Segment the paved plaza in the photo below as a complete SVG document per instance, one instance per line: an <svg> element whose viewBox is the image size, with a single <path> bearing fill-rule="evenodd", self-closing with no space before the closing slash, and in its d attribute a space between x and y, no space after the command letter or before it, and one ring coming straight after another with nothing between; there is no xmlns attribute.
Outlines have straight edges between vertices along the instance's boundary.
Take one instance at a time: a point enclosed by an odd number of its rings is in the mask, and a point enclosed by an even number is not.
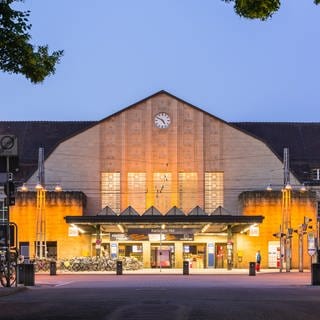
<svg viewBox="0 0 320 320"><path fill-rule="evenodd" d="M157 320L188 319L192 320L217 319L284 319L297 320L306 319L310 320L319 319L320 311L320 286L310 286L311 277L310 272L292 272L288 273L270 272L262 272L250 277L247 272L243 271L208 273L185 275L173 271L167 272L157 270L153 273L142 273L133 272L121 275L109 274L60 274L53 276L46 274L36 275L35 286L30 287L6 288L0 288L0 304L1 320L44 319L84 319L129 320L152 319Z"/></svg>

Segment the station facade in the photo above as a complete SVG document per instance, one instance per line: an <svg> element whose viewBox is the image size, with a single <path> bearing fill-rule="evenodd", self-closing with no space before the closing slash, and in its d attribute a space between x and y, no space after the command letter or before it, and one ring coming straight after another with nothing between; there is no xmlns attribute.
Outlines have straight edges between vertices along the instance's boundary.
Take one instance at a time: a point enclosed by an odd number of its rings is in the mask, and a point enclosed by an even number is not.
<svg viewBox="0 0 320 320"><path fill-rule="evenodd" d="M45 174L44 205L39 208L39 193L32 190L39 181L39 174L36 168L24 179L29 191L20 190L17 195L16 205L11 207L11 218L19 227L19 246L26 256L35 256L35 244L38 238L39 210L45 227L46 255L59 259L75 256L107 255L114 259L124 256L134 257L141 261L145 268L181 268L183 261L188 260L192 268L246 268L249 262L254 261L257 250L261 251L263 268L278 268L281 255L289 254L293 268L297 268L300 260L297 235L307 216L311 219L307 227L314 231L317 239L317 196L314 190L284 192L283 163L281 158L266 142L238 126L226 122L166 92L161 91L98 122L88 123L81 129L63 137L46 153L44 162ZM291 250L288 254L280 246L279 234L291 239ZM307 251L307 236L303 236L304 249L303 254L304 268L310 267L310 258ZM295 174L291 173L289 178L291 186L300 186L301 182ZM56 184L62 185L63 191L53 192L49 188ZM268 184L274 185L273 190L265 190Z"/></svg>

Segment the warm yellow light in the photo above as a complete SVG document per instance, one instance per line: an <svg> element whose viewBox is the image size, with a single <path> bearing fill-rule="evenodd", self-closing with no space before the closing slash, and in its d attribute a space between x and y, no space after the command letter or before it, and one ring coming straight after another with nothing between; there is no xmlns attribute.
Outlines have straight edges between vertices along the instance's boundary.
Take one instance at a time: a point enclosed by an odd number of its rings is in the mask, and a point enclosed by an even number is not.
<svg viewBox="0 0 320 320"><path fill-rule="evenodd" d="M35 187L36 190L40 190L44 188L42 186L40 183L37 183L37 185Z"/></svg>
<svg viewBox="0 0 320 320"><path fill-rule="evenodd" d="M56 185L55 188L55 192L61 192L62 191L62 187L60 185Z"/></svg>
<svg viewBox="0 0 320 320"><path fill-rule="evenodd" d="M23 185L21 187L21 191L23 192L27 192L28 190L28 188L24 182Z"/></svg>
<svg viewBox="0 0 320 320"><path fill-rule="evenodd" d="M288 182L285 187L286 190L291 190L292 188L292 187Z"/></svg>
<svg viewBox="0 0 320 320"><path fill-rule="evenodd" d="M117 226L121 233L125 233L123 232L125 231L122 225L121 224L117 224Z"/></svg>
<svg viewBox="0 0 320 320"><path fill-rule="evenodd" d="M307 190L305 186L306 185L302 185L300 189L301 192L305 192Z"/></svg>

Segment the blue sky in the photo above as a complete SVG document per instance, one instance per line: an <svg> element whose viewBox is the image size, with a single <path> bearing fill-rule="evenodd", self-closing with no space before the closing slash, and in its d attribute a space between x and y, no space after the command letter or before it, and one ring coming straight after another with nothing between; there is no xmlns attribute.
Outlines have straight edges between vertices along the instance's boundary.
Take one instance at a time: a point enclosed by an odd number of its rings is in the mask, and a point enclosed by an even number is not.
<svg viewBox="0 0 320 320"><path fill-rule="evenodd" d="M51 50L64 49L65 54L54 75L48 78L42 84L34 85L20 75L0 74L0 120L99 120L160 90L165 90L226 121L269 121L320 122L320 88L320 6L315 6L312 0L294 1L283 0L280 11L266 22L247 20L236 15L231 5L218 0L89 0L26 0L19 7L31 10L32 44L48 44Z"/></svg>

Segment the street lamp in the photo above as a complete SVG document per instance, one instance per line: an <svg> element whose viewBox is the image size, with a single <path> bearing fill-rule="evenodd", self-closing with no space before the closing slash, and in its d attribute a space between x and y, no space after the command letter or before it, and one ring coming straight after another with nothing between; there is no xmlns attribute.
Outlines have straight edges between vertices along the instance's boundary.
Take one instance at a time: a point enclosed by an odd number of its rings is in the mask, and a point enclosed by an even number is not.
<svg viewBox="0 0 320 320"><path fill-rule="evenodd" d="M162 258L161 260L162 256L162 232L165 228L165 224L162 224L160 228L160 246L159 259L160 269L160 273L162 270Z"/></svg>
<svg viewBox="0 0 320 320"><path fill-rule="evenodd" d="M279 237L280 245L280 271L281 273L285 262L286 272L290 272L291 266L291 261L292 241L291 241L293 229L291 227L291 204L292 188L291 184L287 181L284 185L281 190L281 203L282 219L280 227L280 232L275 236ZM272 186L269 184L267 187L267 191L272 191Z"/></svg>

